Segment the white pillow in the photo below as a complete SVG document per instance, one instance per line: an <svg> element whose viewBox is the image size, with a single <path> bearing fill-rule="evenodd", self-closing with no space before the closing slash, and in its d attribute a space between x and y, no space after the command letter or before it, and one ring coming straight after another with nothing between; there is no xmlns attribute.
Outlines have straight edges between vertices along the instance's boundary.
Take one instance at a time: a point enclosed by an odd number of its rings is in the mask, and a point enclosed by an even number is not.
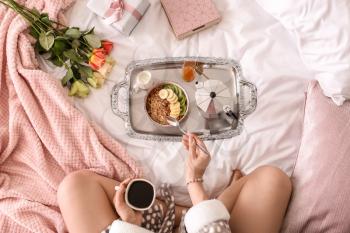
<svg viewBox="0 0 350 233"><path fill-rule="evenodd" d="M256 0L260 6L282 23L285 28L295 35L302 60L308 68L315 72L316 78L319 82L325 95L332 98L337 105L342 105L345 100L350 98L350 0Z"/></svg>

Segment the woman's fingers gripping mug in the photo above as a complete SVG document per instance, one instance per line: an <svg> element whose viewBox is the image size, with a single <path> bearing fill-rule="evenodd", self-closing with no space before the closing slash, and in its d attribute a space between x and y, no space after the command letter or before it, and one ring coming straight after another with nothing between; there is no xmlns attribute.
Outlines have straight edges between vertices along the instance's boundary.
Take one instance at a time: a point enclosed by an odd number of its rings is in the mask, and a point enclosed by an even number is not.
<svg viewBox="0 0 350 233"><path fill-rule="evenodd" d="M129 182L129 183L126 188L125 195L125 201L128 206L133 209L139 211L143 211L149 209L153 204L155 200L156 194L155 188L153 184L149 181L145 179L134 179ZM117 191L119 190L119 186L116 186L115 189Z"/></svg>

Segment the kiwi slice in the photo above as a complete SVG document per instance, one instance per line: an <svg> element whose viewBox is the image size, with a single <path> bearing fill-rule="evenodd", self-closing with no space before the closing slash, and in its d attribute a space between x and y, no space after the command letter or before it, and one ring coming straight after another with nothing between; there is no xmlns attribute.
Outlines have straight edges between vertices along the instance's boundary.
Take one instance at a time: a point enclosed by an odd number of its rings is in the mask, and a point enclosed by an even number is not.
<svg viewBox="0 0 350 233"><path fill-rule="evenodd" d="M186 106L180 106L181 109L180 114L180 115L184 115L186 111Z"/></svg>
<svg viewBox="0 0 350 233"><path fill-rule="evenodd" d="M178 96L179 96L180 91L181 91L178 87L174 85L173 88L174 93Z"/></svg>
<svg viewBox="0 0 350 233"><path fill-rule="evenodd" d="M182 98L180 99L179 97L180 106L185 106L186 108L186 98Z"/></svg>
<svg viewBox="0 0 350 233"><path fill-rule="evenodd" d="M181 115L185 114L187 107L187 101L185 97L184 97L179 101L180 103L180 107L181 109L180 114L183 114Z"/></svg>
<svg viewBox="0 0 350 233"><path fill-rule="evenodd" d="M166 84L162 87L165 89L172 89L172 85L168 84Z"/></svg>
<svg viewBox="0 0 350 233"><path fill-rule="evenodd" d="M172 84L165 84L163 88L166 89L172 89L174 93L175 94L176 94L180 103L180 107L181 111L180 110L180 115L184 115L186 111L187 107L187 100L184 91L179 86Z"/></svg>
<svg viewBox="0 0 350 233"><path fill-rule="evenodd" d="M180 88L178 97L181 99L186 99L185 96L185 95L182 89L181 90Z"/></svg>

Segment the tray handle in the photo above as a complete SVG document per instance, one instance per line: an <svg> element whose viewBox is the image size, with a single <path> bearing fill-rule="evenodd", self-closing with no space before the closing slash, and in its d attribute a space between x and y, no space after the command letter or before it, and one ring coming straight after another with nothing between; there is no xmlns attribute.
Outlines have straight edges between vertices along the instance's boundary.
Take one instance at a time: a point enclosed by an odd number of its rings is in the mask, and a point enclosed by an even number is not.
<svg viewBox="0 0 350 233"><path fill-rule="evenodd" d="M120 98L120 91L121 89L125 89L129 88L126 86L128 86L126 81L122 81L114 86L113 90L112 99L113 111L115 114L126 122L128 118L128 112L124 112L120 110L119 106Z"/></svg>
<svg viewBox="0 0 350 233"><path fill-rule="evenodd" d="M243 97L242 101L243 105L241 112L241 114L244 118L245 117L250 114L256 109L257 105L257 90L256 86L252 83L248 81L244 80L240 80L241 88L241 96Z"/></svg>

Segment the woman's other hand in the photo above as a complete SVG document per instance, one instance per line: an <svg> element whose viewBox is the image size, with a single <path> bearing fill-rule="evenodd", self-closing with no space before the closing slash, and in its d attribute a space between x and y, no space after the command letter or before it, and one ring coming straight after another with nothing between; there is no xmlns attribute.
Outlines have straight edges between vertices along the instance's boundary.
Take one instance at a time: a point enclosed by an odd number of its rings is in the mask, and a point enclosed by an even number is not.
<svg viewBox="0 0 350 233"><path fill-rule="evenodd" d="M142 213L134 210L127 205L125 201L125 195L126 187L131 180L130 178L125 180L119 185L119 189L116 193L113 200L115 208L118 214L123 221L136 225L141 226L142 220Z"/></svg>
<svg viewBox="0 0 350 233"><path fill-rule="evenodd" d="M205 144L194 134L188 134L183 136L182 142L186 149L187 150L189 151L189 155L186 162L186 182L192 181L195 179L202 178L203 175L210 161L210 156L201 150L197 145L198 144L199 144L204 148L207 150Z"/></svg>

